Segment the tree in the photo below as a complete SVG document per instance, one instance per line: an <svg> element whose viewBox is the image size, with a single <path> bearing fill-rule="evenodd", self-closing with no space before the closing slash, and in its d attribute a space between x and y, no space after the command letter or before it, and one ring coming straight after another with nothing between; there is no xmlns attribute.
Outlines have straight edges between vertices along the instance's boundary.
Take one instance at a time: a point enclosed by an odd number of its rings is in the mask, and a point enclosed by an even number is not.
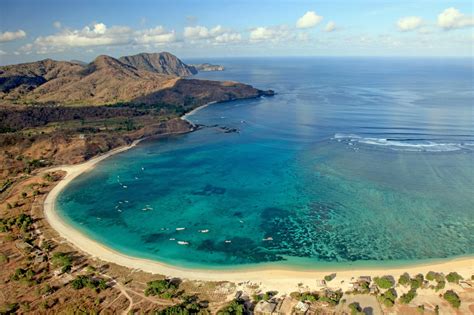
<svg viewBox="0 0 474 315"><path fill-rule="evenodd" d="M393 277L389 276L385 276L381 277L376 277L375 276L374 281L379 288L386 289L392 288L395 283L394 282Z"/></svg>
<svg viewBox="0 0 474 315"><path fill-rule="evenodd" d="M396 289L390 288L379 297L379 300L387 307L392 307L394 304L397 297L397 294L395 290Z"/></svg>
<svg viewBox="0 0 474 315"><path fill-rule="evenodd" d="M172 298L177 288L170 280L155 280L147 283L147 287L144 292L146 296L152 295L153 296L158 296L164 298Z"/></svg>
<svg viewBox="0 0 474 315"><path fill-rule="evenodd" d="M406 287L407 286L410 284L410 277L408 273L403 273L405 274L400 275L398 282L401 285Z"/></svg>
<svg viewBox="0 0 474 315"><path fill-rule="evenodd" d="M72 266L72 259L70 255L66 253L61 252L57 252L53 254L52 259L53 266L57 267L61 267L62 272L67 272L71 270Z"/></svg>
<svg viewBox="0 0 474 315"><path fill-rule="evenodd" d="M458 295L452 290L449 290L444 293L443 298L447 301L455 308L459 308L461 301Z"/></svg>
<svg viewBox="0 0 474 315"><path fill-rule="evenodd" d="M351 311L351 315L359 315L366 314L362 312L362 308L360 307L359 303L355 302L351 303L348 306Z"/></svg>
<svg viewBox="0 0 474 315"><path fill-rule="evenodd" d="M403 294L402 295L400 298L400 302L404 304L408 304L409 303L414 299L417 294L416 293L416 289L410 289L407 293Z"/></svg>
<svg viewBox="0 0 474 315"><path fill-rule="evenodd" d="M446 280L451 283L460 283L458 282L464 278L456 272L451 272L446 276Z"/></svg>

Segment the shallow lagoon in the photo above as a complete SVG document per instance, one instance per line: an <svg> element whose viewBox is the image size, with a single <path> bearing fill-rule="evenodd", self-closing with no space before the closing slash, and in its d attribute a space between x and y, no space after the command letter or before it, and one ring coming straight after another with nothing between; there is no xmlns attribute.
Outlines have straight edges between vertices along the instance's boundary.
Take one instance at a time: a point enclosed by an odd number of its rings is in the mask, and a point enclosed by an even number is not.
<svg viewBox="0 0 474 315"><path fill-rule="evenodd" d="M437 60L405 59L281 58L272 60L258 59L234 59L212 60L226 66L227 71L200 74L201 78L237 80L279 92L274 97L212 105L196 113L190 119L197 123L237 128L239 133L224 133L219 127L209 127L190 134L145 142L131 150L112 157L71 183L58 199L61 217L91 237L123 253L189 267L220 268L269 263L280 266L304 268L319 265L333 265L417 262L474 253L474 144L472 60L462 59Z"/></svg>

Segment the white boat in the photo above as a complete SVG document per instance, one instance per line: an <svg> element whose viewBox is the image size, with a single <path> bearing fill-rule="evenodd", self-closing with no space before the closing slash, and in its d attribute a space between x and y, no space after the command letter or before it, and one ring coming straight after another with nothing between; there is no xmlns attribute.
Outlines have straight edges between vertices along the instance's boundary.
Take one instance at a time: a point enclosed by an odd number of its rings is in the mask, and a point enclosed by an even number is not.
<svg viewBox="0 0 474 315"><path fill-rule="evenodd" d="M190 242L182 241L181 241L176 242L180 245L188 245L189 243Z"/></svg>
<svg viewBox="0 0 474 315"><path fill-rule="evenodd" d="M262 241L271 241L274 239L272 237L269 237L262 239Z"/></svg>
<svg viewBox="0 0 474 315"><path fill-rule="evenodd" d="M231 243L231 240L225 240L225 243Z"/></svg>
<svg viewBox="0 0 474 315"><path fill-rule="evenodd" d="M177 239L173 238L168 239L171 241L175 241Z"/></svg>
<svg viewBox="0 0 474 315"><path fill-rule="evenodd" d="M176 231L186 230L185 229L184 227L179 227L181 228L176 228Z"/></svg>
<svg viewBox="0 0 474 315"><path fill-rule="evenodd" d="M200 233L207 233L210 231L207 229L203 229L205 230L199 230Z"/></svg>

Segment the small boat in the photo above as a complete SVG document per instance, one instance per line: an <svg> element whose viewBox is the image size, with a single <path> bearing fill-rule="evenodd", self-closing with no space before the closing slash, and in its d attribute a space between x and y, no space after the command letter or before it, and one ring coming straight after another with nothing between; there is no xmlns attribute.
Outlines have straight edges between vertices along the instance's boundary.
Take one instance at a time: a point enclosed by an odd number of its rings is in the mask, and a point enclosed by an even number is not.
<svg viewBox="0 0 474 315"><path fill-rule="evenodd" d="M141 169L142 171L146 169L144 168L143 166Z"/></svg>
<svg viewBox="0 0 474 315"><path fill-rule="evenodd" d="M122 212L122 210L120 209L117 210L118 212Z"/></svg>
<svg viewBox="0 0 474 315"><path fill-rule="evenodd" d="M225 240L225 243L231 243L231 240Z"/></svg>
<svg viewBox="0 0 474 315"><path fill-rule="evenodd" d="M210 231L207 229L203 229L205 230L200 230L197 232L203 233L207 233Z"/></svg>
<svg viewBox="0 0 474 315"><path fill-rule="evenodd" d="M181 241L176 242L180 245L188 245L189 243L190 242L182 241Z"/></svg>
<svg viewBox="0 0 474 315"><path fill-rule="evenodd" d="M168 239L171 241L175 241L177 239L173 238Z"/></svg>
<svg viewBox="0 0 474 315"><path fill-rule="evenodd" d="M186 230L185 229L184 227L179 227L181 228L176 228L176 231Z"/></svg>
<svg viewBox="0 0 474 315"><path fill-rule="evenodd" d="M130 201L126 200L125 199L125 203L128 203Z"/></svg>
<svg viewBox="0 0 474 315"><path fill-rule="evenodd" d="M239 220L240 223L244 223L244 221L243 220Z"/></svg>
<svg viewBox="0 0 474 315"><path fill-rule="evenodd" d="M128 188L126 185L121 186L125 189Z"/></svg>
<svg viewBox="0 0 474 315"><path fill-rule="evenodd" d="M271 241L274 239L272 237L269 237L262 239L262 241Z"/></svg>

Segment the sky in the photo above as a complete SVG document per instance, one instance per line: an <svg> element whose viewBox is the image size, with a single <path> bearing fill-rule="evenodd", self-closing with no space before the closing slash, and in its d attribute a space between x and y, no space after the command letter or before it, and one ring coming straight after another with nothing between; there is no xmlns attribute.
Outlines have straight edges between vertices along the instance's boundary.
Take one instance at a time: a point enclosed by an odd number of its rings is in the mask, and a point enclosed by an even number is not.
<svg viewBox="0 0 474 315"><path fill-rule="evenodd" d="M474 56L474 5L472 1L432 0L327 0L323 1L311 0L171 0L167 1L79 0L1 0L0 5L0 64L8 64L45 59L92 61L97 55L105 54L116 57L138 53L168 51L182 58L276 56Z"/></svg>

